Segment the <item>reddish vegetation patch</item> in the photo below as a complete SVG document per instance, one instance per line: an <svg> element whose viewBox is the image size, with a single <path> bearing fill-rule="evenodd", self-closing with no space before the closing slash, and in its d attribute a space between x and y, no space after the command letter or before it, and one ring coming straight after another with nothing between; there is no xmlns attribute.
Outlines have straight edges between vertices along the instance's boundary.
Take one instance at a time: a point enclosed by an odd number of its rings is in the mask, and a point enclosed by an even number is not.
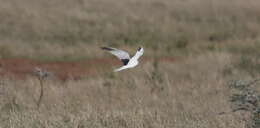
<svg viewBox="0 0 260 128"><path fill-rule="evenodd" d="M115 58L107 58L89 59L84 61L66 62L42 62L34 60L21 58L13 58L11 59L0 59L0 76L14 77L18 79L24 79L29 76L33 74L33 71L35 67L39 67L48 71L54 74L54 76L62 80L73 79L77 80L85 76L92 76L98 74L100 70L112 70L112 65L116 65L120 66L121 64L122 63ZM163 61L172 62L176 60L173 58L168 57L164 57L159 59L159 61ZM148 57L144 57L141 61L150 62L154 59Z"/></svg>

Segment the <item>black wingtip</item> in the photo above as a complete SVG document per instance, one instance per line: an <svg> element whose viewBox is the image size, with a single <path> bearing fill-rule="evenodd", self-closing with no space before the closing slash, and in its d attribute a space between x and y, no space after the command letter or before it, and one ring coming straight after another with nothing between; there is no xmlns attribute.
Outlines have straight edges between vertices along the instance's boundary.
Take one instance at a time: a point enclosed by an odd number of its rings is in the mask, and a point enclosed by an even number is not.
<svg viewBox="0 0 260 128"><path fill-rule="evenodd" d="M109 51L114 50L108 47L101 47L102 50L108 50Z"/></svg>

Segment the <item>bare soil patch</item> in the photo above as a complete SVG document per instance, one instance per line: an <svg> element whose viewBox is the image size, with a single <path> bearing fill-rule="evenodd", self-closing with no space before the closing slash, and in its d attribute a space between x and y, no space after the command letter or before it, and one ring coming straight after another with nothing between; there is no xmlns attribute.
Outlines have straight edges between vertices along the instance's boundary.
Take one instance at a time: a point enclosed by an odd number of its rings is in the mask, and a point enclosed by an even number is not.
<svg viewBox="0 0 260 128"><path fill-rule="evenodd" d="M93 76L98 74L101 70L104 71L108 71L114 69L111 67L116 66L120 67L121 63L121 62L115 58L106 58L88 59L83 61L61 62L48 62L40 61L24 58L10 58L6 59L0 59L0 76L3 77L9 77L17 79L24 79L29 76L32 76L35 67L39 67L48 71L52 73L57 78L63 80L71 79L76 80L80 79L85 76ZM174 62L176 58L168 57L162 57L157 60L163 62ZM147 57L145 57L141 59L142 63L147 63L152 62L153 58Z"/></svg>

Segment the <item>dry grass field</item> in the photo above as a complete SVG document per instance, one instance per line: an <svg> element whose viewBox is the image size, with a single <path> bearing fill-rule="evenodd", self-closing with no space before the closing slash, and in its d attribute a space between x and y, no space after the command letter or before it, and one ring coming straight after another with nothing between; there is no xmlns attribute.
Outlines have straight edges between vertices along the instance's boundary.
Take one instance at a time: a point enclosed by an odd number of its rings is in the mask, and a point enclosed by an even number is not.
<svg viewBox="0 0 260 128"><path fill-rule="evenodd" d="M0 0L0 120L0 128L151 128L260 128L260 83L257 83L260 76L260 0L138 0L30 0ZM134 53L138 46L143 46L146 51L139 64L136 68L116 73L112 72L114 68L119 67L120 63L115 58L101 50L99 46L111 46L121 48ZM42 68L53 74L40 81L32 72L36 66Z"/></svg>

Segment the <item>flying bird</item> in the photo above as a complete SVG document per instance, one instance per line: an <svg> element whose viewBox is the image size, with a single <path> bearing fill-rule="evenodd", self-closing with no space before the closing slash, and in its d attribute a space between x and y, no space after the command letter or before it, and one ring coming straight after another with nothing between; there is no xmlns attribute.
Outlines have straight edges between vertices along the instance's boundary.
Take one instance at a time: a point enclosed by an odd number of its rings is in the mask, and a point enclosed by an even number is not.
<svg viewBox="0 0 260 128"><path fill-rule="evenodd" d="M130 57L128 53L128 52L114 48L110 47L102 47L100 48L109 52L114 55L122 61L123 65L123 66L119 68L114 70L114 72L117 72L125 69L132 68L138 65L139 62L138 61L139 58L143 55L144 51L145 50L141 47L139 47L135 55L131 58Z"/></svg>

